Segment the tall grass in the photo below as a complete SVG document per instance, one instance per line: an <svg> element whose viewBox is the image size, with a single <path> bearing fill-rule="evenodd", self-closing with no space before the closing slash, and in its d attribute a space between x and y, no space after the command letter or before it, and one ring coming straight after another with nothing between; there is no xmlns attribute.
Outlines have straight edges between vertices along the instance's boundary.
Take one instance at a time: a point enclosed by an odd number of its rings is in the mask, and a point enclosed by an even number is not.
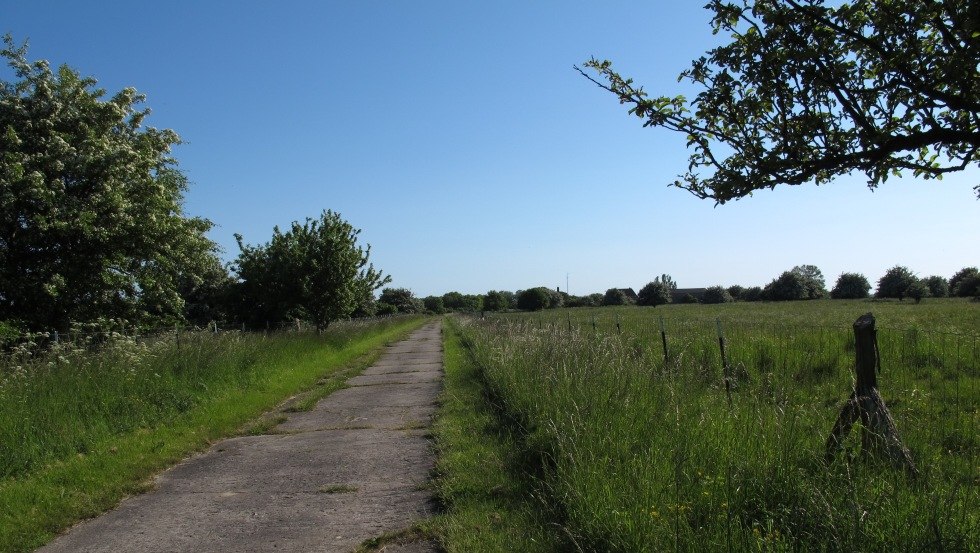
<svg viewBox="0 0 980 553"><path fill-rule="evenodd" d="M144 490L147 476L214 440L235 432L242 425L294 393L317 385L318 381L389 341L399 339L425 321L420 317L332 325L325 334L291 332L266 335L242 333L182 333L179 342L172 335L136 340L119 337L97 348L62 348L37 356L7 356L0 367L0 551L31 550L77 519L98 514L126 495Z"/></svg>
<svg viewBox="0 0 980 553"><path fill-rule="evenodd" d="M901 331L880 333L883 363L882 392L923 475L916 480L862 455L854 439L842 459L829 465L823 460L824 442L853 381L853 348L849 325L821 327L819 317L799 318L809 306L770 306L769 322L731 316L723 324L733 389L731 406L726 397L715 323L706 318L675 316L665 323L670 343L665 360L659 336L659 311L635 309L605 311L606 324L592 330L592 312L551 313L468 322L462 330L482 371L481 378L502 409L526 430L525 448L540 459L542 485L562 510L562 523L583 549L619 551L784 550L867 551L918 550L976 550L980 545L980 447L978 443L978 359L970 340L958 334ZM945 309L953 310L969 304L949 304Z"/></svg>

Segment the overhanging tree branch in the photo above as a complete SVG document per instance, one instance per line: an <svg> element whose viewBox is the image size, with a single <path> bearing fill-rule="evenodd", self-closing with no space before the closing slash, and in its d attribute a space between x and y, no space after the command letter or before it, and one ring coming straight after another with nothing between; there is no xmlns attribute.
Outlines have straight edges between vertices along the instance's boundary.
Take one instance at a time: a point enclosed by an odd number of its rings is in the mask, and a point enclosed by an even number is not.
<svg viewBox="0 0 980 553"><path fill-rule="evenodd" d="M739 4L714 0L707 7L714 11L713 28L732 33L732 43L711 50L680 76L703 89L692 102L680 96L650 98L642 88L612 70L610 62L591 59L584 65L598 74L602 82L576 66L576 71L629 106L629 113L645 120L643 125L661 127L685 134L691 153L688 173L673 184L721 203L781 184L823 183L856 170L865 173L872 189L900 170L909 170L924 178L933 178L977 164L980 144L980 76L977 71L980 47L966 1L926 2L851 2L829 9L822 0L745 0ZM729 157L722 160L715 157L714 144L722 144Z"/></svg>

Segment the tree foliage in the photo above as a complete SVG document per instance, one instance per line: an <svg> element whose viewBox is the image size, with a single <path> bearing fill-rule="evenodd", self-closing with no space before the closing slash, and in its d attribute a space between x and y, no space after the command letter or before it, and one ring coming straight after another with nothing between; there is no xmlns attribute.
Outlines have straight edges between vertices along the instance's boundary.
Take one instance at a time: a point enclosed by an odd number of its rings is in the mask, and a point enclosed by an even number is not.
<svg viewBox="0 0 980 553"><path fill-rule="evenodd" d="M551 300L550 289L542 287L538 287L520 291L517 295L517 307L522 310L529 311L537 311L549 307Z"/></svg>
<svg viewBox="0 0 980 553"><path fill-rule="evenodd" d="M825 298L826 293L823 275L817 267L812 265L801 265L783 273L764 288L763 293L765 299L775 301L789 301Z"/></svg>
<svg viewBox="0 0 980 553"><path fill-rule="evenodd" d="M750 302L762 301L764 297L764 293L763 288L758 286L750 287L744 289L739 298L743 301Z"/></svg>
<svg viewBox="0 0 980 553"><path fill-rule="evenodd" d="M895 266L887 271L878 282L875 296L881 298L896 298L900 300L909 297L912 286L919 280L907 267L901 266Z"/></svg>
<svg viewBox="0 0 980 553"><path fill-rule="evenodd" d="M507 295L499 291L493 290L489 290L484 297L483 309L496 312L505 311L511 308L510 300Z"/></svg>
<svg viewBox="0 0 980 553"><path fill-rule="evenodd" d="M956 273L950 278L949 285L950 294L956 297L980 296L980 271L975 267L965 267Z"/></svg>
<svg viewBox="0 0 980 553"><path fill-rule="evenodd" d="M327 210L317 219L307 218L303 224L294 221L285 233L275 226L271 241L261 246L245 245L241 235L235 235L241 251L232 268L240 280L243 319L257 325L297 318L312 320L318 329L326 328L331 321L350 316L373 292L390 282L390 277L375 269L369 262L370 245L365 249L356 244L360 231L341 218L340 214Z"/></svg>
<svg viewBox="0 0 980 553"><path fill-rule="evenodd" d="M422 301L415 297L412 291L406 288L384 288L377 302L394 306L398 313L411 314L424 312L425 307Z"/></svg>
<svg viewBox="0 0 980 553"><path fill-rule="evenodd" d="M830 295L832 299L859 299L868 298L871 285L865 276L859 273L842 273L838 278L833 289L831 290Z"/></svg>
<svg viewBox="0 0 980 553"><path fill-rule="evenodd" d="M453 291L443 295L443 303L446 310L458 312L473 312L480 311L483 306L483 299L480 295L463 294L459 292Z"/></svg>
<svg viewBox="0 0 980 553"><path fill-rule="evenodd" d="M630 302L626 294L620 289L614 288L610 288L605 293L603 297L602 304L604 306L613 306L628 305Z"/></svg>
<svg viewBox="0 0 980 553"><path fill-rule="evenodd" d="M924 279L922 279L929 291L929 295L937 298L949 296L949 288L947 280L940 276L931 276Z"/></svg>
<svg viewBox="0 0 980 553"><path fill-rule="evenodd" d="M702 297L701 302L705 304L714 304L729 303L735 301L726 288L719 286L713 286L705 289L705 291Z"/></svg>
<svg viewBox="0 0 980 553"><path fill-rule="evenodd" d="M428 296L422 299L423 305L426 311L433 314L441 314L445 312L443 300L441 296Z"/></svg>
<svg viewBox="0 0 980 553"><path fill-rule="evenodd" d="M654 306L666 304L672 302L672 293L677 287L675 282L670 275L663 274L647 284L639 291L638 296L637 304L643 306Z"/></svg>
<svg viewBox="0 0 980 553"><path fill-rule="evenodd" d="M65 65L54 71L46 61L28 62L26 46L16 46L8 34L0 53L15 75L15 80L0 79L0 320L17 320L30 329L64 328L69 323L111 318L141 323L180 320L185 305L180 290L199 286L216 264L216 246L204 236L212 224L204 219L184 216L182 204L187 183L170 152L181 141L175 131L154 129L143 124L150 110L139 107L145 97L129 87L108 98L94 80Z"/></svg>
<svg viewBox="0 0 980 553"><path fill-rule="evenodd" d="M684 96L649 97L643 88L613 71L610 61L591 60L584 65L599 73L600 82L579 69L586 77L617 96L644 125L666 128L684 134L692 151L687 172L672 184L721 203L782 184L825 183L856 170L865 174L871 189L904 170L925 178L935 178L980 162L980 76L976 60L980 58L980 22L975 1L861 0L828 3L823 0L710 0L712 32L730 35L731 40L696 60L679 76L701 90L690 103Z"/></svg>
<svg viewBox="0 0 980 553"><path fill-rule="evenodd" d="M732 285L727 288L727 291L734 301L743 301L743 295L746 289L740 285Z"/></svg>

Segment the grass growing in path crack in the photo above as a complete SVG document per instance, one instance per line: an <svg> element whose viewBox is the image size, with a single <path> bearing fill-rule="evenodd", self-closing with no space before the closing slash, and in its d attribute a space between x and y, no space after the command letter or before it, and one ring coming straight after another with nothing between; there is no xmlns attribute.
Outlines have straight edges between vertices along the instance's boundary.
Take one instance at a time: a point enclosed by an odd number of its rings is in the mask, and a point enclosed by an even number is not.
<svg viewBox="0 0 980 553"><path fill-rule="evenodd" d="M339 494L354 493L358 491L358 487L342 484L332 484L328 485L324 485L318 489L318 493L329 494Z"/></svg>
<svg viewBox="0 0 980 553"><path fill-rule="evenodd" d="M445 386L441 400L442 405L433 428L438 456L435 472L435 492L445 511L434 521L435 530L445 550L449 552L510 551L539 552L567 550L556 527L545 518L548 510L534 495L535 486L516 442L520 439L500 417L485 395L479 368L461 344L452 319L447 319L444 329Z"/></svg>
<svg viewBox="0 0 980 553"><path fill-rule="evenodd" d="M31 551L80 519L95 516L117 504L125 496L140 493L152 486L149 477L214 441L238 432L244 424L282 401L389 342L399 340L426 321L414 318L339 325L322 335L293 333L264 336L260 334L185 335L179 345L171 341L115 346L97 352L78 351L56 357L22 362L15 367L0 366L0 551Z"/></svg>

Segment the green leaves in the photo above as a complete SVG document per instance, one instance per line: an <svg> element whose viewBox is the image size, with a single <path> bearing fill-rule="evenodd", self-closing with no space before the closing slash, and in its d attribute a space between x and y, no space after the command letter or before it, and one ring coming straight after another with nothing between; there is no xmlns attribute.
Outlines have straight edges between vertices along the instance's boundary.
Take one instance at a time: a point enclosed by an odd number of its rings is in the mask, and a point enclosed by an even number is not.
<svg viewBox="0 0 980 553"><path fill-rule="evenodd" d="M599 74L600 80L582 74L629 106L629 113L645 118L644 126L656 126L682 133L692 151L688 172L673 184L702 197L721 203L782 184L824 183L855 170L867 174L869 188L907 170L925 178L935 178L980 162L980 80L976 60L980 58L980 37L972 27L971 2L918 2L911 0L845 3L833 9L822 0L765 0L734 2L711 1L706 7L714 12L711 30L732 32L732 40L695 61L679 78L703 88L693 101L667 102L665 97L650 100L639 86L613 71L611 62L592 59L584 65Z"/></svg>
<svg viewBox="0 0 980 553"><path fill-rule="evenodd" d="M358 307L373 297L373 292L392 280L369 264L370 245L363 249L356 243L360 231L341 218L340 214L327 209L316 219L308 219L302 224L294 221L285 233L274 227L272 241L262 246L247 246L240 235L236 236L241 252L233 267L240 281L239 289L242 299L242 318L256 326L297 318L312 320L320 328L326 328L331 321L350 316Z"/></svg>
<svg viewBox="0 0 980 553"><path fill-rule="evenodd" d="M180 141L176 132L142 127L147 110L138 108L144 97L129 87L104 101L105 91L97 88L95 79L82 76L66 65L53 72L45 61L27 62L25 46L16 46L8 35L0 52L19 79L14 82L0 81L0 145L0 320L20 320L33 330L65 329L69 323L113 318L138 323L164 322L182 319L183 301L177 291L177 281L216 261L214 244L204 236L212 224L204 219L184 217L181 197L188 184L169 152Z"/></svg>

